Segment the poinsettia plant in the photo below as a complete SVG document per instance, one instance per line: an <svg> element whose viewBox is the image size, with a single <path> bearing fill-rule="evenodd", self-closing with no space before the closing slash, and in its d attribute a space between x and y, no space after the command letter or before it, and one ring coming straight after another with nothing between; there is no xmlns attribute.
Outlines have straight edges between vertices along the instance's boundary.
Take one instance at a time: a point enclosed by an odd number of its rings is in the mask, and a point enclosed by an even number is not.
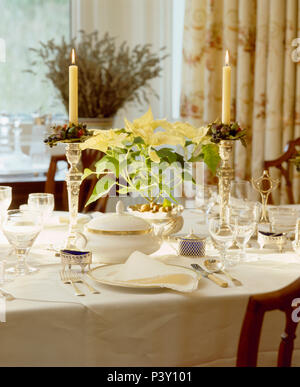
<svg viewBox="0 0 300 387"><path fill-rule="evenodd" d="M218 145L212 142L210 136L207 135L209 128L205 127L197 128L187 123L177 122L172 124L166 120L155 120L150 109L144 116L131 122L125 119L124 129L95 130L93 136L80 145L82 149L95 149L105 153L104 157L95 164L95 170L85 169L83 179L95 173L99 179L89 200L87 205L108 194L114 186L120 194L137 193L151 203L156 202L162 198L168 201L176 202L172 189L184 181L194 181L187 167L187 162L204 161L214 173L220 161Z"/></svg>

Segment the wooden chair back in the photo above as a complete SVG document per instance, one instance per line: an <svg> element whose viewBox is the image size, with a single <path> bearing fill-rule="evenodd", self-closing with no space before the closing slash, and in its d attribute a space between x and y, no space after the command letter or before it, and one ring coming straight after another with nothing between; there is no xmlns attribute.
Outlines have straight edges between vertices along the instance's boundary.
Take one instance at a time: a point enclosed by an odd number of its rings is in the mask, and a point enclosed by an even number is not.
<svg viewBox="0 0 300 387"><path fill-rule="evenodd" d="M241 332L240 337L237 358L237 367L256 367L257 365L259 343L260 339L263 321L265 313L269 311L280 310L285 314L286 318L285 330L281 337L281 341L278 354L277 363L277 367L291 367L292 355L294 347L294 341L296 337L296 331L300 317L300 313L299 309L300 303L300 278L292 284L278 291L260 295L254 295L250 297Z"/></svg>
<svg viewBox="0 0 300 387"><path fill-rule="evenodd" d="M298 153L297 146L300 146L300 137L296 139L289 142L286 147L283 155L278 158L274 160L266 161L264 163L264 169L269 171L270 168L273 167L277 168L280 172L285 181L286 187L287 196L289 204L295 204L293 192L292 181L292 168L291 159ZM272 194L270 196L270 203L273 204Z"/></svg>
<svg viewBox="0 0 300 387"><path fill-rule="evenodd" d="M64 184L62 192L57 192L57 186L55 181L55 177L57 169L58 162L63 161L67 162L66 155L53 155L51 158L46 180L45 187L45 192L54 194L61 197L61 205L59 209L64 211L68 211L68 197L67 193L66 184ZM85 213L91 211L96 211L105 212L108 199L108 197L101 198L96 202L86 207L85 206L87 199L92 193L96 183L97 183L97 179L96 175L92 175L92 177L83 181L81 185L79 199L79 204L78 208L79 212ZM103 153L93 150L86 150L82 152L82 165L83 169L86 168L91 167L102 157Z"/></svg>

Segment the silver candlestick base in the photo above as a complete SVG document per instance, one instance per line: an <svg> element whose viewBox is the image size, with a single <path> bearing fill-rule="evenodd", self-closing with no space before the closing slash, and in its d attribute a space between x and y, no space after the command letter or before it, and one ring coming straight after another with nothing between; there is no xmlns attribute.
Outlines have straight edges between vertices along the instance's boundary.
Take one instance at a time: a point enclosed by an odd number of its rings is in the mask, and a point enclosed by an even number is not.
<svg viewBox="0 0 300 387"><path fill-rule="evenodd" d="M221 165L218 170L217 175L219 179L219 185L220 207L220 217L222 225L222 228L226 229L226 225L228 228L229 216L229 206L230 196L231 182L234 177L234 170L232 167L232 161L234 141L232 140L221 140L219 147L219 152L221 160Z"/></svg>
<svg viewBox="0 0 300 387"><path fill-rule="evenodd" d="M78 238L81 238L81 234L77 232L77 227L78 207L80 187L82 179L82 172L78 169L78 165L80 161L81 157L81 152L80 143L68 143L66 146L66 155L70 168L67 174L66 179L68 195L69 215L69 229L67 239L65 246L66 249L76 249L76 246Z"/></svg>

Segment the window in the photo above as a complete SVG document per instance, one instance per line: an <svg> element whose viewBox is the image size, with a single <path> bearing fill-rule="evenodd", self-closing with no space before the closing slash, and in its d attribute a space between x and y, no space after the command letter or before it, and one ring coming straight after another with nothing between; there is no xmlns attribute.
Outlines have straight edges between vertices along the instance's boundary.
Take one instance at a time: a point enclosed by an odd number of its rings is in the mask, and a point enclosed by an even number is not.
<svg viewBox="0 0 300 387"><path fill-rule="evenodd" d="M43 114L47 113L58 114L65 114L65 110L57 97L57 92L50 82L45 83L45 73L46 67L42 65L39 69L37 76L25 72L25 70L30 69L30 59L32 59L32 54L28 48L38 47L40 41L45 42L51 39L60 40L63 36L68 40L70 37L70 5L69 0L0 0L1 19L0 30L0 38L4 40L6 48L6 59L5 63L0 63L0 112L8 114L31 114L35 112Z"/></svg>
<svg viewBox="0 0 300 387"><path fill-rule="evenodd" d="M172 66L172 115L174 119L180 119L180 101L181 83L182 61L183 39L184 24L185 4L185 0L173 0L173 18L172 49L173 57Z"/></svg>

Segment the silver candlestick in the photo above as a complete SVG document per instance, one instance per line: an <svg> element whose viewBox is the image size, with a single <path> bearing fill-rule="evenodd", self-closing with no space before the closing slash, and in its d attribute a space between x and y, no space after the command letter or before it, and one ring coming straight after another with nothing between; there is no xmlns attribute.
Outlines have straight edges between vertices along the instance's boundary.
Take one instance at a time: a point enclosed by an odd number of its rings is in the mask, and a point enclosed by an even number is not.
<svg viewBox="0 0 300 387"><path fill-rule="evenodd" d="M81 152L80 143L68 143L66 146L66 155L70 168L66 176L66 179L68 195L69 215L70 215L69 222L69 228L67 240L65 248L68 249L76 249L76 241L80 233L77 232L77 227L78 207L80 187L82 179L82 172L78 169L78 165L80 161L81 157Z"/></svg>
<svg viewBox="0 0 300 387"><path fill-rule="evenodd" d="M229 207L230 196L231 182L234 177L234 170L232 167L232 161L234 141L230 140L221 140L219 147L219 152L221 160L221 165L217 173L219 180L219 185L220 207L220 216L221 222L223 226L228 225Z"/></svg>

